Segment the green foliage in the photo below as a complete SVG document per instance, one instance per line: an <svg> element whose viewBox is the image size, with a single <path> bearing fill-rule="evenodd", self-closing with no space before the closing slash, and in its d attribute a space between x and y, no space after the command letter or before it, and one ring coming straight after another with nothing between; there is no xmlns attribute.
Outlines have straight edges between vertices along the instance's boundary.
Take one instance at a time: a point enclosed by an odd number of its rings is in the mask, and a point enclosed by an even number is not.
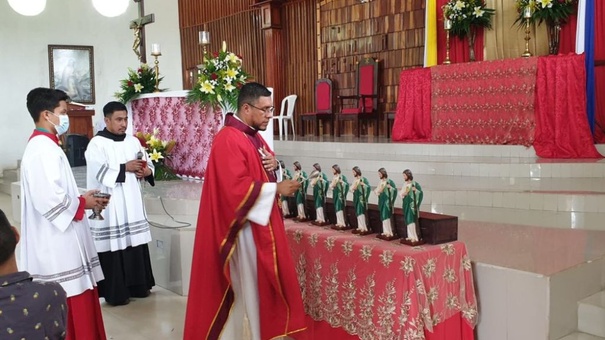
<svg viewBox="0 0 605 340"><path fill-rule="evenodd" d="M225 42L224 41L222 50L218 52L207 53L206 52L198 78L192 90L190 90L187 97L187 101L191 103L198 103L207 105L216 106L223 102L231 104L231 107L237 107L237 100L241 86L248 80L249 76L246 72L242 70L242 59L234 53L227 51Z"/></svg>
<svg viewBox="0 0 605 340"><path fill-rule="evenodd" d="M450 31L453 35L463 38L469 34L472 26L481 27L491 29L492 27L491 19L496 10L487 8L483 0L450 0L442 7L445 19L449 19L452 23L452 27Z"/></svg>
<svg viewBox="0 0 605 340"><path fill-rule="evenodd" d="M154 70L146 64L141 64L139 68L136 71L130 68L128 70L128 78L120 80L120 91L115 93L115 97L122 103L126 103L144 93L153 93L155 90L156 82L156 78ZM158 86L161 81L164 77L159 77Z"/></svg>

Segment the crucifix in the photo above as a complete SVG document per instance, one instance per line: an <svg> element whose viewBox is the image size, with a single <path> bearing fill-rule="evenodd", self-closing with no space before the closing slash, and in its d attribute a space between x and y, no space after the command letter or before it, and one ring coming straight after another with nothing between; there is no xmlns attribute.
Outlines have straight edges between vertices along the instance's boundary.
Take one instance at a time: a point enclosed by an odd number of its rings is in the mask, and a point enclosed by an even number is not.
<svg viewBox="0 0 605 340"><path fill-rule="evenodd" d="M146 63L145 35L145 25L149 24L154 22L154 14L144 15L144 0L134 0L135 3L138 3L138 12L139 16L137 19L130 21L130 29L134 29L134 42L132 48L137 57L141 63Z"/></svg>

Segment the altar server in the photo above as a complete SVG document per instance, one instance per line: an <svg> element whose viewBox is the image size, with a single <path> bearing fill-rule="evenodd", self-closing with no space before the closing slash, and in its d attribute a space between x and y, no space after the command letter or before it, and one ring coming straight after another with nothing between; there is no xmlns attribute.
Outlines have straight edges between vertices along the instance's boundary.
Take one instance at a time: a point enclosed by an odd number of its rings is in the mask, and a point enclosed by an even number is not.
<svg viewBox="0 0 605 340"><path fill-rule="evenodd" d="M85 153L87 164L87 186L111 195L111 201L103 212L104 220L90 220L92 234L105 278L99 285L99 293L110 305L124 305L129 303L131 298L146 298L155 284L151 266L148 244L152 239L144 208L140 185L141 180L147 181L154 186L153 165L138 138L126 134L128 119L127 107L123 104L115 101L107 103L103 108L105 128L92 138Z"/></svg>
<svg viewBox="0 0 605 340"><path fill-rule="evenodd" d="M108 200L93 197L95 190L91 190L80 196L78 188L65 153L59 145L58 135L66 133L69 127L68 107L67 103L69 98L63 91L45 88L37 88L30 91L27 97L27 108L35 123L36 128L31 136L23 154L21 166L21 221L22 240L20 262L22 268L30 273L34 280L59 282L67 294L67 320L66 339L82 339L97 340L106 338L96 285L103 277L101 268L91 235L85 209L97 208L101 210Z"/></svg>

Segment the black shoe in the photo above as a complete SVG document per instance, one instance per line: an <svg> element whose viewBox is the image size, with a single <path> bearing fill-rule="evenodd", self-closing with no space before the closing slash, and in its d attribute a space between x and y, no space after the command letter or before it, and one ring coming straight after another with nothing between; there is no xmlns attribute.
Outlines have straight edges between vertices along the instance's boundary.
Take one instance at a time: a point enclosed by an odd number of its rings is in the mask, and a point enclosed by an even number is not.
<svg viewBox="0 0 605 340"><path fill-rule="evenodd" d="M148 297L151 294L150 290L144 290L146 291L131 292L131 297L140 298L144 298Z"/></svg>
<svg viewBox="0 0 605 340"><path fill-rule="evenodd" d="M128 297L127 299L119 302L110 302L106 300L106 301L109 305L116 306L121 306L126 305L130 303L130 299Z"/></svg>

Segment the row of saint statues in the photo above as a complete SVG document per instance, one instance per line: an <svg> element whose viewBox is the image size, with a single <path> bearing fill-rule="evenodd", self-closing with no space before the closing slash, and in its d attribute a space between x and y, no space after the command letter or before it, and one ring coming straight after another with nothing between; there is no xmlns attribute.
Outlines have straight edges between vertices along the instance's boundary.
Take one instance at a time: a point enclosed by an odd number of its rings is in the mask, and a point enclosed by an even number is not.
<svg viewBox="0 0 605 340"><path fill-rule="evenodd" d="M311 172L307 174L297 160L293 164L293 173L286 168L284 162L280 161L284 179L293 179L301 183L301 187L295 194L296 212L290 211L288 197L281 197L281 206L284 217L291 217L300 222L310 221L305 205L307 191L310 185L312 189L316 217L312 224L322 226L330 224L325 215L326 200L328 192L331 191L335 214L334 229L344 230L350 228L345 218L347 202L347 196L350 191L353 195L352 202L357 220L357 228L352 231L356 234L366 235L372 233L368 226L368 200L372 192L378 196L378 206L382 223L382 232L378 237L389 240L394 239L393 224L394 205L398 192L402 199L402 207L407 233L406 240L413 244L422 241L419 225L419 210L423 197L423 192L420 184L414 181L412 172L408 169L403 171L403 177L404 183L399 191L394 181L389 178L387 171L383 167L378 170L379 183L373 190L367 178L362 175L362 170L358 166L352 167L352 182L343 174L340 167L335 163L331 168L333 176L330 181L319 164L315 163Z"/></svg>

